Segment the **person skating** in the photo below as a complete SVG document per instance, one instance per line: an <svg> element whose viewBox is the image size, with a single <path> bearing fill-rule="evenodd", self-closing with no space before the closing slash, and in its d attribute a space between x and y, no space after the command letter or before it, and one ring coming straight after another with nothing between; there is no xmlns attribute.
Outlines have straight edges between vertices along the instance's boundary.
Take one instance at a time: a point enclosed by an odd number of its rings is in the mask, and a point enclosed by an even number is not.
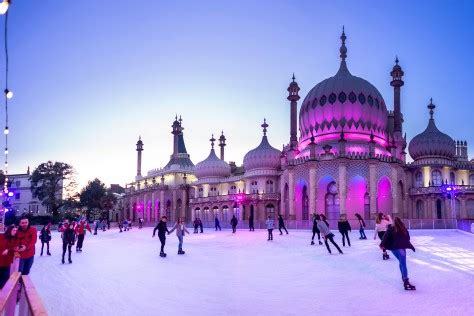
<svg viewBox="0 0 474 316"><path fill-rule="evenodd" d="M106 221L104 218L101 222L102 231L105 232L106 230Z"/></svg>
<svg viewBox="0 0 474 316"><path fill-rule="evenodd" d="M128 230L131 230L132 228L132 221L129 219L127 220L128 224Z"/></svg>
<svg viewBox="0 0 474 316"><path fill-rule="evenodd" d="M273 240L273 233L274 225L274 221L269 215L265 223L268 233L268 241Z"/></svg>
<svg viewBox="0 0 474 316"><path fill-rule="evenodd" d="M199 223L199 221L197 217L196 217L194 221L193 222L194 232L192 233L198 233Z"/></svg>
<svg viewBox="0 0 474 316"><path fill-rule="evenodd" d="M314 238L317 233L318 237L318 241L319 245L322 245L320 234L320 232L317 225L316 216L318 214L313 214L313 218L312 237L311 245L314 245Z"/></svg>
<svg viewBox="0 0 474 316"><path fill-rule="evenodd" d="M35 250L35 246L37 239L38 234L36 228L29 225L29 220L25 217L20 218L19 227L17 233L19 244L18 252L20 253L19 271L23 275L28 275L30 271L34 261Z"/></svg>
<svg viewBox="0 0 474 316"><path fill-rule="evenodd" d="M345 239L347 239L347 242L349 247L351 246L349 237L348 232L351 232L351 228L350 224L347 220L346 215L342 214L341 216L340 214L340 219L338 222L338 229L342 236L342 239L343 247L345 247Z"/></svg>
<svg viewBox="0 0 474 316"><path fill-rule="evenodd" d="M199 225L200 233L203 233L203 224L201 219L199 218L198 217Z"/></svg>
<svg viewBox="0 0 474 316"><path fill-rule="evenodd" d="M235 215L234 214L230 222L232 229L232 233L236 233L236 229L238 222L238 221Z"/></svg>
<svg viewBox="0 0 474 316"><path fill-rule="evenodd" d="M364 229L366 225L364 220L361 216L360 214L356 213L355 215L358 220L360 227L359 229L360 237L359 239L367 239Z"/></svg>
<svg viewBox="0 0 474 316"><path fill-rule="evenodd" d="M176 230L176 234L178 238L179 242L178 249L178 254L185 254L185 251L182 250L183 241L185 234L185 233L189 234L189 231L186 229L183 218L179 217L177 222L172 229L172 230L167 233L170 234L175 230Z"/></svg>
<svg viewBox="0 0 474 316"><path fill-rule="evenodd" d="M383 237L389 226L390 225L392 224L392 220L390 216L389 215L385 215L382 213L378 213L378 214L376 219L374 241L378 235L380 240L383 240ZM383 253L383 260L387 260L390 258L388 254L385 249L382 249Z"/></svg>
<svg viewBox="0 0 474 316"><path fill-rule="evenodd" d="M94 235L97 235L97 232L99 228L100 221L98 220L96 220L94 226Z"/></svg>
<svg viewBox="0 0 474 316"><path fill-rule="evenodd" d="M139 229L142 229L143 227L143 219L141 218L138 219Z"/></svg>
<svg viewBox="0 0 474 316"><path fill-rule="evenodd" d="M107 222L107 229L110 230L110 226L111 222L110 219L107 219L106 224Z"/></svg>
<svg viewBox="0 0 474 316"><path fill-rule="evenodd" d="M66 263L65 262L65 258L66 250L68 251L68 262L72 264L72 260L71 256L72 252L72 247L75 243L76 239L75 227L74 227L73 223L70 223L66 220L63 226L60 231L61 232L62 232L61 236L62 240L62 264Z"/></svg>
<svg viewBox="0 0 474 316"><path fill-rule="evenodd" d="M250 215L249 218L249 231L254 231L254 219L252 215Z"/></svg>
<svg viewBox="0 0 474 316"><path fill-rule="evenodd" d="M217 230L221 231L220 223L218 218L216 215L215 220L215 228L216 232Z"/></svg>
<svg viewBox="0 0 474 316"><path fill-rule="evenodd" d="M85 238L86 233L87 229L90 233L92 233L91 229L89 225L86 221L85 219L81 219L77 225L75 227L75 232L77 237L76 252L82 252L83 243Z"/></svg>
<svg viewBox="0 0 474 316"><path fill-rule="evenodd" d="M160 251L160 255L161 257L165 257L167 256L165 252L164 253L164 249L166 242L166 233L170 233L168 229L166 224L167 220L167 216L162 216L160 221L154 229L152 238L153 237L155 236L156 231L158 231L158 235L161 245Z"/></svg>
<svg viewBox="0 0 474 316"><path fill-rule="evenodd" d="M284 220L281 214L279 214L278 217L278 225L280 233L280 235L284 234L282 233L282 229L283 229L287 232L285 233L288 234L288 232L285 226L284 221Z"/></svg>
<svg viewBox="0 0 474 316"><path fill-rule="evenodd" d="M40 256L44 255L43 254L44 246L46 243L47 249L47 255L50 256L51 256L50 250L49 243L51 240L51 233L50 228L51 224L50 223L48 224L43 226L43 227L39 234L40 236L39 238L41 242L42 243Z"/></svg>
<svg viewBox="0 0 474 316"><path fill-rule="evenodd" d="M327 222L327 218L324 214L320 214L321 219L328 227L329 228L330 226L328 220Z"/></svg>
<svg viewBox="0 0 474 316"><path fill-rule="evenodd" d="M332 253L328 243L328 240L334 245L339 252L340 254L344 254L340 248L337 244L333 239L334 235L330 230L326 223L321 219L320 215L316 215L315 218L316 219L318 228L323 236L327 249L330 254Z"/></svg>
<svg viewBox="0 0 474 316"><path fill-rule="evenodd" d="M398 259L403 282L405 290L416 290L416 287L409 282L408 273L406 262L406 249L412 249L415 253L415 249L410 241L410 237L409 233L404 224L399 217L395 217L393 225L389 226L380 244L380 247L382 250L387 249L391 251L394 256Z"/></svg>
<svg viewBox="0 0 474 316"><path fill-rule="evenodd" d="M2 289L8 280L10 276L10 271L11 265L14 260L14 255L18 247L18 241L17 234L18 228L12 224L7 227L6 232L0 235L0 289Z"/></svg>

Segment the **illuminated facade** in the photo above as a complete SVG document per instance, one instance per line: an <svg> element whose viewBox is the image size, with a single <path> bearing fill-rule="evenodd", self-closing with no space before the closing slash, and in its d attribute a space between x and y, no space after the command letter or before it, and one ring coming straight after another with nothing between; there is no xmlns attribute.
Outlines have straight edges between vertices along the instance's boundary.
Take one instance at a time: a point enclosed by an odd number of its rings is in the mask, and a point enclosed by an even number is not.
<svg viewBox="0 0 474 316"><path fill-rule="evenodd" d="M378 90L367 81L351 74L346 63L347 53L345 32L341 34L340 65L336 74L313 87L301 103L298 117L299 87L294 77L287 90L290 107L290 135L288 144L279 150L271 146L267 137L267 121L262 122L263 134L260 144L245 155L242 167L224 160L225 135L219 137L220 156L215 153L214 144L217 139L211 138L211 150L208 157L194 166L185 148L181 118L173 121L174 149L169 162L164 168L149 171L146 175L141 176L141 154L143 147L141 140L137 143L138 161L136 180L128 185L125 201L126 216L134 219L141 217L154 223L162 214L174 220L180 215L190 221L197 216L210 225L216 216L226 224L234 214L246 222L251 215L257 224L263 222L268 215L275 217L279 214L298 227L305 228L312 226L311 213L325 213L330 221L336 221L342 213L353 219L356 212L368 220L373 219L378 211L409 219L439 219L474 218L474 162L468 160L466 141L456 141L439 131L434 120L434 103L429 103L430 116L426 130L413 138L408 147L413 162L407 164L406 157L407 140L403 132L403 119L400 96L404 73L398 60L390 73L393 90L393 110L388 110L384 99Z"/></svg>

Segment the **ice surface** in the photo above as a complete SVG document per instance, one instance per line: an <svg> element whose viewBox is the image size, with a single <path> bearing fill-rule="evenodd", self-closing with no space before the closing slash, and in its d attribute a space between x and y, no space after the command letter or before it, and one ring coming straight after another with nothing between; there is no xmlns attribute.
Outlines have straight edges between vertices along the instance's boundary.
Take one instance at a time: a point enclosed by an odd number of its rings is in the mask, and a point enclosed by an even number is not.
<svg viewBox="0 0 474 316"><path fill-rule="evenodd" d="M151 238L152 228L135 229L120 234L114 229L95 236L87 233L82 254L73 253L73 264L61 264L60 236L55 232L52 242L52 256L39 256L40 241L31 276L47 308L51 315L194 315L398 315L472 315L474 304L474 235L455 231L410 231L417 252L408 251L408 268L410 280L417 287L417 291L404 291L396 259L392 255L390 260L383 261L372 231L367 232L368 240L359 240L357 232L351 232L352 248L343 248L345 255L329 255L324 246L310 246L311 233L307 231L290 231L290 235L280 236L277 229L273 241L266 241L266 231L249 232L241 230L234 234L227 230L218 232L207 230L202 234L185 236L184 245L185 255L177 256L177 238L175 234L167 236L167 258L160 258L158 237ZM337 242L341 245L340 234L334 231Z"/></svg>

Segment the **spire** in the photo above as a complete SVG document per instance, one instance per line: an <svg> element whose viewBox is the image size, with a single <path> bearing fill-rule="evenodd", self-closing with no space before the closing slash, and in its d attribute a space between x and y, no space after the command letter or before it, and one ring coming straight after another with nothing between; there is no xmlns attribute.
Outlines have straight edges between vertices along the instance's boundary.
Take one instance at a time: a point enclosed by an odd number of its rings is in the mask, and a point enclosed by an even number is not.
<svg viewBox="0 0 474 316"><path fill-rule="evenodd" d="M292 82L295 82L295 76L294 71L292 77Z"/></svg>
<svg viewBox="0 0 474 316"><path fill-rule="evenodd" d="M261 126L263 129L263 133L265 137L266 135L268 125L269 126L266 122L266 118L264 118L264 122Z"/></svg>
<svg viewBox="0 0 474 316"><path fill-rule="evenodd" d="M432 102L432 98L430 98L430 104L426 107L430 110L429 112L431 121L432 119L433 121L434 110L436 107Z"/></svg>
<svg viewBox="0 0 474 316"><path fill-rule="evenodd" d="M220 159L223 160L224 160L224 148L226 145L225 140L226 142L226 139L224 135L223 130L221 132L221 136L219 138L220 154Z"/></svg>
<svg viewBox="0 0 474 316"><path fill-rule="evenodd" d="M342 62L345 62L345 60L347 57L347 47L345 45L346 38L347 38L345 34L344 26L343 25L343 30L340 38L342 43L340 49L340 56L342 60Z"/></svg>
<svg viewBox="0 0 474 316"><path fill-rule="evenodd" d="M211 142L211 148L214 149L214 143L216 140L213 135L212 133L211 139L208 140Z"/></svg>

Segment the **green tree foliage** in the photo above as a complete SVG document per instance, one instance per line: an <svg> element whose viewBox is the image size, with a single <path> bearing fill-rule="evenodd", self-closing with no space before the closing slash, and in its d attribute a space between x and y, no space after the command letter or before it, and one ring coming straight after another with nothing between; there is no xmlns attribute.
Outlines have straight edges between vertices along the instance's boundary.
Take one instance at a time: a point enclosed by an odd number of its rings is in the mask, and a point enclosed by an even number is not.
<svg viewBox="0 0 474 316"><path fill-rule="evenodd" d="M86 208L86 214L88 220L91 216L91 212L99 212L102 208L102 200L106 195L107 190L105 184L100 181L100 180L96 178L93 180L88 182L88 184L82 190L79 195L80 201L81 206Z"/></svg>
<svg viewBox="0 0 474 316"><path fill-rule="evenodd" d="M57 216L59 210L71 196L76 189L75 174L74 168L70 165L66 163L48 161L48 162L40 164L33 172L30 177L32 194L37 197L48 210L53 216Z"/></svg>

